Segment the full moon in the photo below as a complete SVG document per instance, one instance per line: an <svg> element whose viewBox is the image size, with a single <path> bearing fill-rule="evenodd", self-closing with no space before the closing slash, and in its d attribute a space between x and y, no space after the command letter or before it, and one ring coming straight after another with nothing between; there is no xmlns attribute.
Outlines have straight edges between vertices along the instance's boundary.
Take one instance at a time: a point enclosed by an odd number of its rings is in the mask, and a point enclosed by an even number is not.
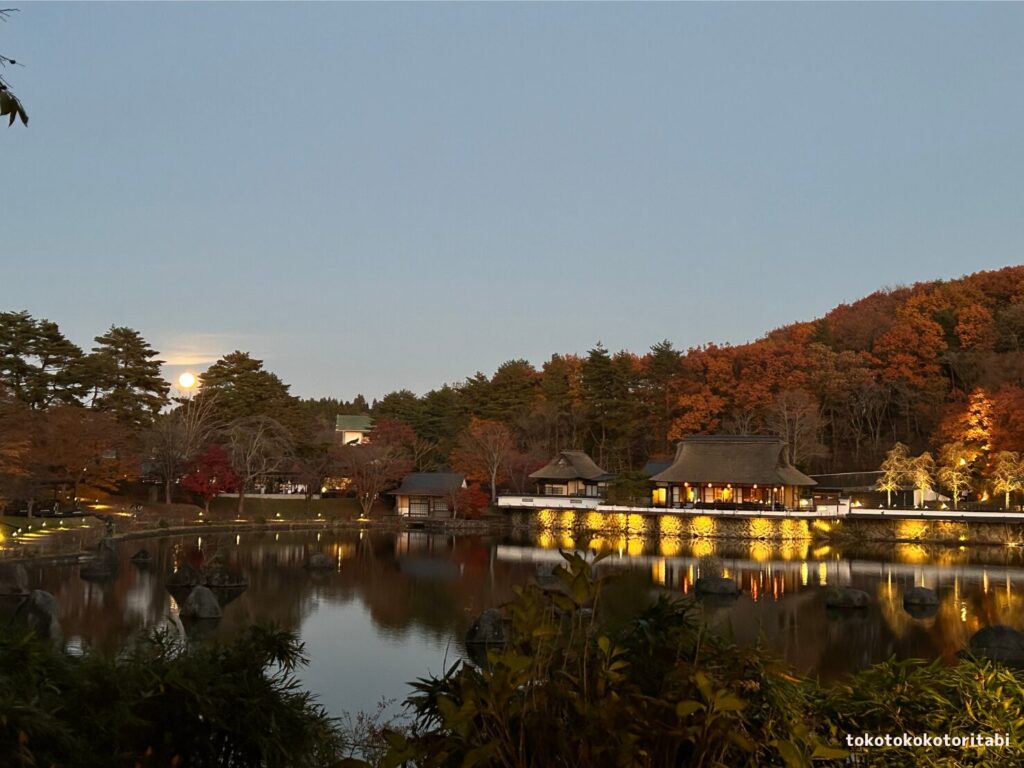
<svg viewBox="0 0 1024 768"><path fill-rule="evenodd" d="M178 383L181 388L187 390L193 388L197 382L195 375L189 372L183 372L178 379Z"/></svg>

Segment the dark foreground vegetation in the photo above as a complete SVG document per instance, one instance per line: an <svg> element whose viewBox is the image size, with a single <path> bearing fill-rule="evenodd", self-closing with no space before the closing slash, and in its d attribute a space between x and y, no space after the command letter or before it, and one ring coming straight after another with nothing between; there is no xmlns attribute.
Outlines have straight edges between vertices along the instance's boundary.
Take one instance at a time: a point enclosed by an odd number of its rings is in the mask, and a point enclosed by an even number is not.
<svg viewBox="0 0 1024 768"><path fill-rule="evenodd" d="M162 636L135 643L116 660L98 656L74 657L32 639L0 639L0 765L9 766L489 766L515 768L558 766L1004 766L1024 764L1024 687L1019 673L987 661L966 659L953 668L923 661L887 662L829 687L799 676L759 649L738 647L706 634L694 602L661 597L642 609L624 610L616 586L577 555L567 555L567 563L539 585L522 588L492 629L504 642L474 655L478 663L460 662L442 677L418 680L408 701L410 716L397 727L381 727L379 717L331 720L291 675L301 660L301 647L290 634L257 627L227 645L184 648ZM1009 735L1010 747L848 749L845 736L901 734Z"/></svg>
<svg viewBox="0 0 1024 768"><path fill-rule="evenodd" d="M303 661L301 646L290 633L255 627L230 644L186 649L164 634L139 642L116 659L96 655L72 656L28 636L0 638L0 765L81 768L132 766L304 767L335 765L343 747L335 724L295 680L292 673Z"/></svg>

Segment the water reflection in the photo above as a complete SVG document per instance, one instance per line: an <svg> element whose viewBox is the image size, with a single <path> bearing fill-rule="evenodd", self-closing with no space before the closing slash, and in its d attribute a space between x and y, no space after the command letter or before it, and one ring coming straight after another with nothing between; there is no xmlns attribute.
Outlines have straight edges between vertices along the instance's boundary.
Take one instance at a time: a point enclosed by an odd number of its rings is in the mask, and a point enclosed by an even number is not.
<svg viewBox="0 0 1024 768"><path fill-rule="evenodd" d="M831 678L891 657L942 658L952 663L971 635L984 626L1001 623L1020 628L1024 622L1024 565L1020 549L1007 547L951 547L918 543L874 544L845 549L813 542L807 529L790 521L759 521L782 540L718 539L703 535L708 525L699 517L687 520L665 516L656 523L654 537L639 537L626 530L596 536L575 532L575 546L609 554L602 567L645 570L655 588L689 595L703 568L713 567L742 586L744 595L707 613L712 629L743 644L763 643L803 671ZM551 542L569 536L564 530L539 533L535 542L499 547L499 559L535 561L560 557ZM824 609L822 586L851 586L868 592L874 600L866 612L830 612ZM938 592L938 609L909 611L903 605L903 592L919 585Z"/></svg>
<svg viewBox="0 0 1024 768"><path fill-rule="evenodd" d="M81 580L76 564L30 567L31 586L53 592L59 603L65 636L73 647L115 652L132 638L161 625L180 631L177 602L167 590L167 574L187 563L199 570L213 562L249 578L248 588L225 606L223 619L209 630L214 637L229 637L254 621L271 621L300 633L312 662L304 678L332 712L372 708L381 696L405 698L407 682L430 672L439 673L465 652L461 642L473 618L484 609L511 600L513 587L531 580L540 566L561 561L558 549L577 548L609 553L599 567L624 574L618 597L624 611L633 610L661 591L689 596L701 575L711 568L737 581L744 591L740 598L705 607L711 629L740 643L763 643L802 670L828 679L892 656L954 659L972 633L989 624L1024 624L1024 564L1017 548L938 547L922 544L878 545L845 550L813 542L805 526L792 525L785 540L724 540L701 535L703 523L684 529L678 519L620 515L614 526L597 533L580 532L575 513L552 513L551 525L536 533L498 539L411 531L400 533L345 531L222 534L156 539L143 543L153 557L147 568L131 567L129 559L139 548L139 542L120 545L117 576L101 583ZM844 614L825 611L822 586L855 586L874 598L868 610ZM916 585L936 590L940 604L933 614L916 618L903 609L903 593ZM314 572L303 567L315 552L329 556L334 568Z"/></svg>

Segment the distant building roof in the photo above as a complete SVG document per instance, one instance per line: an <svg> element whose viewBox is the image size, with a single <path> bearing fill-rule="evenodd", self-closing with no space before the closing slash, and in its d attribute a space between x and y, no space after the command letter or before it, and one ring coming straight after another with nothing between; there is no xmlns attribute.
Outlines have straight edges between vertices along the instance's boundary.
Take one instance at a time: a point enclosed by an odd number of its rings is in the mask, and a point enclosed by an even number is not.
<svg viewBox="0 0 1024 768"><path fill-rule="evenodd" d="M779 438L770 436L732 435L713 435L709 436L691 436L683 439L678 445L675 459L669 468L653 476L652 480L664 482L719 483L806 486L816 485L815 480L796 469L787 459L785 449L786 443Z"/></svg>
<svg viewBox="0 0 1024 768"><path fill-rule="evenodd" d="M349 431L368 432L372 429L373 423L373 417L369 414L344 414L336 416L336 432Z"/></svg>
<svg viewBox="0 0 1024 768"><path fill-rule="evenodd" d="M601 468L584 451L567 450L560 452L556 458L540 469L531 474L530 478L536 480L568 480L579 479L600 482L611 480L614 476Z"/></svg>
<svg viewBox="0 0 1024 768"><path fill-rule="evenodd" d="M464 486L465 479L462 474L446 472L418 472L405 475L400 486L396 489L389 492L389 495L444 497Z"/></svg>

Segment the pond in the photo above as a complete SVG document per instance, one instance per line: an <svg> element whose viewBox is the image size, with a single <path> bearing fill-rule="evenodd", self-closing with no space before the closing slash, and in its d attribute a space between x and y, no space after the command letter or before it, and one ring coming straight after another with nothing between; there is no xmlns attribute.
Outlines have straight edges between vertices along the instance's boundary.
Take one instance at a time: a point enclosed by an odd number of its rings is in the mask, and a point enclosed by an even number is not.
<svg viewBox="0 0 1024 768"><path fill-rule="evenodd" d="M576 538L549 533L502 536L460 536L423 532L346 531L228 533L122 542L117 550L122 564L116 577L104 583L82 580L77 565L34 564L29 567L30 587L51 591L59 601L63 631L69 646L115 652L132 636L164 625L180 631L176 602L165 588L167 574L183 562L201 566L215 556L246 574L250 587L227 605L213 635L227 638L254 622L274 622L299 633L311 662L300 677L332 714L373 710L381 698L401 700L408 694L407 682L430 673L438 674L466 653L463 638L475 615L512 598L514 586L529 582L544 564L561 562L557 547L586 547L610 553L602 567L622 575L608 595L608 610L625 615L658 593L690 594L702 569L716 568L740 582L745 593L733 601L704 606L711 630L743 644L762 643L803 672L830 679L890 657L943 658L952 664L972 633L991 623L1024 627L1024 563L1018 548L931 547L907 543L845 551L807 541L778 544L700 539L602 537ZM824 608L823 585L853 585L871 594L869 609L839 615ZM941 605L932 617L914 618L903 609L902 592L918 584L937 590ZM314 552L329 554L337 567L319 574L303 567ZM130 556L144 546L154 557L148 568L132 565Z"/></svg>

